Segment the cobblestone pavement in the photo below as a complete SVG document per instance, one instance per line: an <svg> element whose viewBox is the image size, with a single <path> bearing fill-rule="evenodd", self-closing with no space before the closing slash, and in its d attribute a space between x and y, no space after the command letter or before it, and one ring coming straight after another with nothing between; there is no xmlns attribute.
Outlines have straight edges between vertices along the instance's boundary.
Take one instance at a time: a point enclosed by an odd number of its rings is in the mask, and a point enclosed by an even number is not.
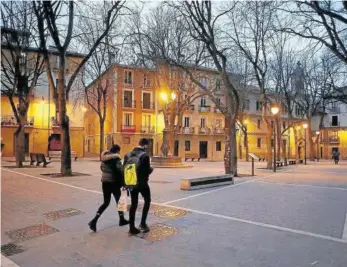
<svg viewBox="0 0 347 267"><path fill-rule="evenodd" d="M327 161L318 162L308 162L307 166L302 165L286 167L275 173L260 168L265 167L265 163L256 163L256 177L247 176L250 172L250 163L240 162L239 172L242 176L236 179L234 186L221 187L185 192L179 190L179 180L183 177L196 177L223 173L223 166L221 162L211 162L189 163L194 168L184 169L156 169L151 178L152 199L153 203L149 217L149 225L153 228L150 236L128 237L126 228L119 227L114 201L98 222L98 233L91 233L87 225L102 201L99 162L83 160L73 163L73 170L86 175L64 178L53 178L41 175L45 173L55 173L59 171L59 162L54 162L46 168L37 168L9 169L2 167L1 212L1 237L2 253L9 253L7 257L20 266L28 267L67 266L116 266L120 267L141 266L240 266L289 267L298 266L347 267L347 161L336 166ZM20 250L11 255L11 250L4 250L17 245ZM2 166L14 164L3 161ZM139 222L140 211L135 221ZM13 246L2 246L14 243Z"/></svg>

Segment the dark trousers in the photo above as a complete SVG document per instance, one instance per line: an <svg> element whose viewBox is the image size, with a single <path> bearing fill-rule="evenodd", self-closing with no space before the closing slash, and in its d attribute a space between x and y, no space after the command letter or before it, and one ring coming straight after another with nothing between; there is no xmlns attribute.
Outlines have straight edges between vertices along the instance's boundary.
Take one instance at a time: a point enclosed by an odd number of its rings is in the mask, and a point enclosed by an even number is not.
<svg viewBox="0 0 347 267"><path fill-rule="evenodd" d="M97 212L97 214L101 215L106 209L109 205L111 200L112 193L115 199L115 200L117 204L119 200L121 195L121 186L116 183L111 183L103 182L102 184L102 188L104 200L103 204L100 206ZM118 212L120 216L124 214L123 212Z"/></svg>
<svg viewBox="0 0 347 267"><path fill-rule="evenodd" d="M133 189L130 193L131 197L131 205L129 213L129 217L130 227L131 228L135 227L135 214L137 209L139 193L143 196L144 200L144 204L142 213L141 224L146 224L146 221L151 201L151 194L149 186L147 182L145 185L142 185L137 188Z"/></svg>

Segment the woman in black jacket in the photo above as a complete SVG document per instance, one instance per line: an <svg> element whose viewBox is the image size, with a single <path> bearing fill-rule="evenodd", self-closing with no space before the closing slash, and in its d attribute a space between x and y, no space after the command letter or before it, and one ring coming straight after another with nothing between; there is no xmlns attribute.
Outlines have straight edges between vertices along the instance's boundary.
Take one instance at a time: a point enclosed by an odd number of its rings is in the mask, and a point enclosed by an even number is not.
<svg viewBox="0 0 347 267"><path fill-rule="evenodd" d="M104 151L101 156L102 163L100 167L102 172L102 177L101 181L104 200L103 204L99 208L95 217L89 222L89 226L92 231L96 232L96 225L99 218L109 205L111 200L112 193L117 203L119 201L121 194L121 189L124 184L123 169L120 156L120 146L114 144L109 151ZM129 223L124 217L124 212L119 212L119 226L123 226Z"/></svg>

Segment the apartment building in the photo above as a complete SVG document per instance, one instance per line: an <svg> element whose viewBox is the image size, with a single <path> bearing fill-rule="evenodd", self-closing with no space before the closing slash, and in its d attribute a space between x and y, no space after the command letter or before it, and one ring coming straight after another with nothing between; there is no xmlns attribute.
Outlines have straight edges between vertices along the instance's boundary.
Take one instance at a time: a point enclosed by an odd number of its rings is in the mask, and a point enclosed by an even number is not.
<svg viewBox="0 0 347 267"><path fill-rule="evenodd" d="M105 128L104 147L109 147L113 140L122 147L124 153L136 146L139 139L146 136L150 141L150 155L159 155L163 137L162 132L165 127L163 111L167 103L159 96L164 92L169 94L178 91L179 86L191 86L180 70L160 62L155 69L146 69L135 66L129 66L113 64L99 79L113 79L113 84L109 91ZM209 160L223 160L225 145L225 121L224 116L208 96L202 95L193 100L185 109L180 122L181 126L176 135L173 151L173 155L184 157L185 153L196 153ZM245 101L245 112L242 123L247 126L248 143L249 151L261 156L266 156L265 141L266 129L261 118L261 105L258 90L254 89L248 92ZM86 106L88 110L85 114L85 127L86 131L85 152L96 156L99 152L99 121L97 115L91 108ZM226 101L221 82L217 72L211 69L203 68L194 69L195 76L199 78L200 82L207 87L211 86L222 90L216 90L217 99L223 105ZM300 130L300 143L295 145L293 130L288 130L283 136L283 143L289 156L294 156L296 149L303 155L303 134ZM243 159L247 156L244 144L244 135L239 128L238 133L238 156ZM289 124L288 114L284 110L280 116L282 130L288 128ZM236 87L240 88L241 77L234 74L231 78ZM175 101L178 105L188 96L184 93L178 95ZM302 120L299 109L297 115L297 121ZM96 86L96 81L89 86ZM195 90L201 90L195 85Z"/></svg>
<svg viewBox="0 0 347 267"><path fill-rule="evenodd" d="M61 130L57 122L57 111L53 97L53 89L49 86L45 70L40 76L31 96L28 112L27 123L25 126L25 151L27 156L32 152L47 154L49 140L55 140L52 144L52 149L60 150L60 140ZM15 140L14 133L17 128L17 124L7 95L1 95L1 132L2 156L9 157L14 156ZM84 106L74 104L74 96L71 92L70 97L70 101L67 105L67 113L70 119L70 135L72 150L76 152L79 157L82 157L84 153L83 138L84 132L83 117ZM24 32L2 28L2 37L1 41L2 51L2 59L6 65L7 60L11 59L8 41L12 38L4 38L5 34L14 35L13 40L16 41L16 36ZM68 51L65 69L68 76L74 72L78 63L83 59L84 55ZM37 48L27 47L21 55L29 60L23 60L28 71L32 69L38 52ZM53 48L49 48L49 55L50 63L53 69L53 73L54 81L56 82L59 61L58 52ZM18 104L18 99L14 97L15 106ZM6 80L2 71L1 77L3 81ZM10 68L9 62L6 66Z"/></svg>

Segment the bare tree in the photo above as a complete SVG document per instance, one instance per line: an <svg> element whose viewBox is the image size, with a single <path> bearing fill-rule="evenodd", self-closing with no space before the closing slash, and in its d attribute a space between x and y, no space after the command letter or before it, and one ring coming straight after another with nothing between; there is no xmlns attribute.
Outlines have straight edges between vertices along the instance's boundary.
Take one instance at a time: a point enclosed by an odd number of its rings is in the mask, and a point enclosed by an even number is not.
<svg viewBox="0 0 347 267"><path fill-rule="evenodd" d="M61 174L65 176L72 176L71 161L71 151L69 129L69 119L66 112L66 105L69 93L75 81L87 62L110 31L124 5L123 1L105 2L101 5L98 3L90 3L83 5L84 9L78 9L78 5L72 1L68 2L54 1L33 2L36 16L37 17L41 43L41 48L45 56L45 63L50 86L54 88L56 99L55 99L59 116L58 120L62 130L62 137ZM100 23L93 29L96 37L94 42L91 46L87 48L85 56L81 62L76 63L76 68L68 80L65 72L66 54L75 34L80 34L76 29L75 23L76 19L85 20L105 20L101 27ZM53 77L48 55L47 45L44 36L48 33L58 52L59 62L57 85L54 84ZM102 15L94 11L99 9L103 10ZM83 11L79 15L77 11ZM47 25L47 30L44 26Z"/></svg>
<svg viewBox="0 0 347 267"><path fill-rule="evenodd" d="M12 110L18 126L15 132L15 155L17 167L22 167L25 154L25 136L24 127L28 124L27 114L34 89L37 84L39 78L43 71L43 56L37 48L38 39L35 35L35 30L36 22L35 17L32 13L32 6L27 2L18 2L10 1L10 2L1 2L2 32L1 67L1 83L2 85L1 94L8 97ZM18 106L15 100L18 99Z"/></svg>
<svg viewBox="0 0 347 267"><path fill-rule="evenodd" d="M346 1L343 1L344 9L341 1L296 1L295 4L292 2L287 2L280 9L288 13L290 16L286 25L282 27L282 30L313 42L313 44L319 44L330 50L334 55L346 64L347 64L347 40L346 36L347 30L347 16Z"/></svg>
<svg viewBox="0 0 347 267"><path fill-rule="evenodd" d="M225 32L235 46L244 56L250 63L254 71L255 79L260 91L260 98L262 106L262 118L265 124L266 128L267 166L270 170L272 167L272 149L271 145L272 129L269 118L272 116L269 113L270 107L269 106L271 102L266 93L266 88L268 84L268 62L271 52L270 39L273 32L273 20L275 12L275 7L273 2L261 2L238 2L235 4L229 4L236 6L227 12L228 23L230 27Z"/></svg>

